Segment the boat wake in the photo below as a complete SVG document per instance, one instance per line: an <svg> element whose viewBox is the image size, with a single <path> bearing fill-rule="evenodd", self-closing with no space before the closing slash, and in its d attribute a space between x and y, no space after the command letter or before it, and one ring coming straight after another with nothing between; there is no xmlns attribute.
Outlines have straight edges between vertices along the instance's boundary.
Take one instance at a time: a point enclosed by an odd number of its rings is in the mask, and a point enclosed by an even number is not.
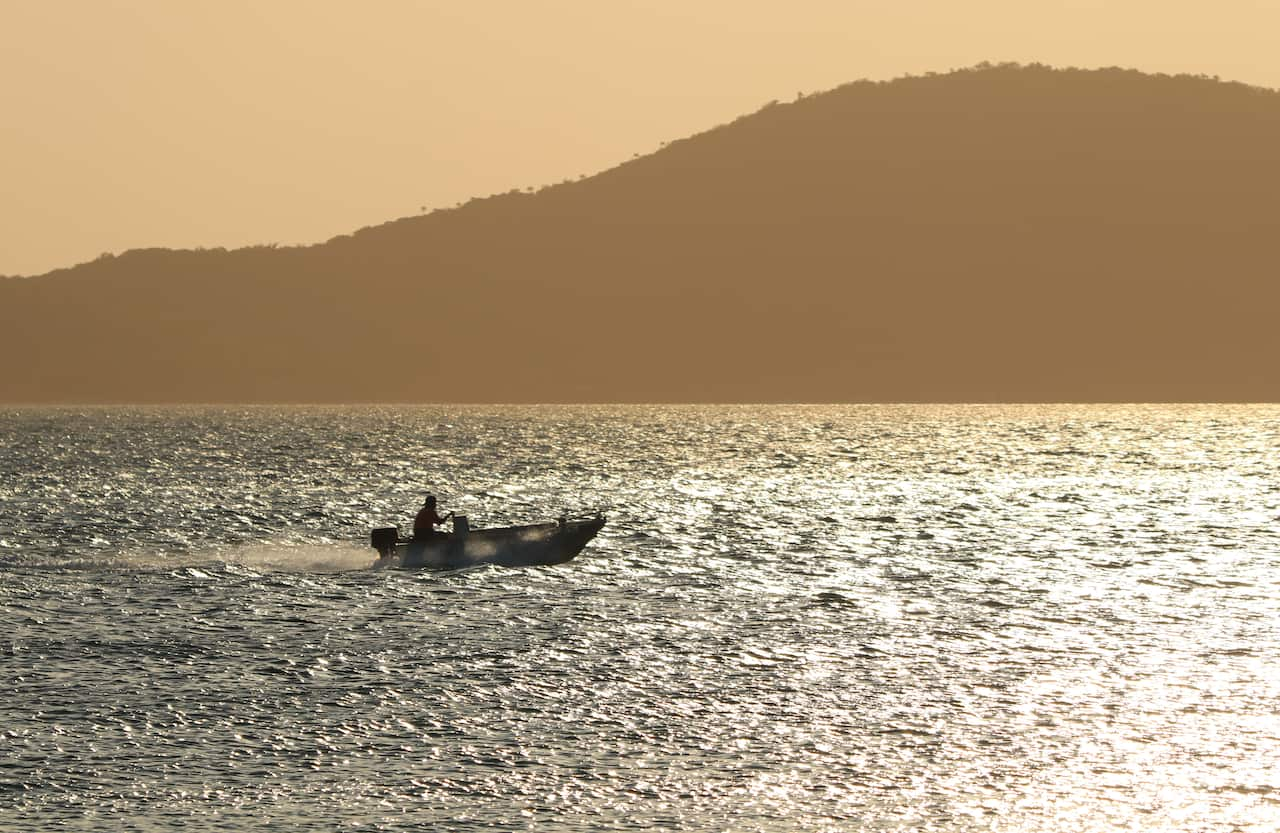
<svg viewBox="0 0 1280 833"><path fill-rule="evenodd" d="M270 572L344 572L369 568L372 563L367 547L346 544L334 545L283 545L256 544L241 546L224 553L218 560L225 563Z"/></svg>
<svg viewBox="0 0 1280 833"><path fill-rule="evenodd" d="M163 572L188 569L205 569L261 572L318 573L332 573L368 569L373 562L366 547L344 544L291 544L260 542L255 543L180 552L136 551L94 553L65 559L52 559L47 556L7 558L0 567L27 570L47 570L61 572Z"/></svg>

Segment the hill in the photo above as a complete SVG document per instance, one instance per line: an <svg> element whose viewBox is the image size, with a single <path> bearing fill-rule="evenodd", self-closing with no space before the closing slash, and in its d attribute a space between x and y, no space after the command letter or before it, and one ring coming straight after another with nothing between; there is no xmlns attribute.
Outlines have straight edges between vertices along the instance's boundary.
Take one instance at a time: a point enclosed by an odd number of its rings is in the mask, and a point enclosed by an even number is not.
<svg viewBox="0 0 1280 833"><path fill-rule="evenodd" d="M514 192L366 229L311 247L129 252L38 277L0 280L0 402L649 401L1277 401L1280 379L1270 368L1280 342L1270 318L1280 296L1274 270L1280 221L1280 93L1200 77L1148 75L1129 70L1057 70L1041 66L984 66L945 74L852 84L759 111L589 178L528 193Z"/></svg>

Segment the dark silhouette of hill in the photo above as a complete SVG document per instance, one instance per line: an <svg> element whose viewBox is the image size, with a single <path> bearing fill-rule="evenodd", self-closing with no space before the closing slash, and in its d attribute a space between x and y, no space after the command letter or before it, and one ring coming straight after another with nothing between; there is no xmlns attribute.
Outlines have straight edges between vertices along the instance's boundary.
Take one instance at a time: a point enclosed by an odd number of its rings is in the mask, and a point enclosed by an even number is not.
<svg viewBox="0 0 1280 833"><path fill-rule="evenodd" d="M1271 319L1280 297L1275 271L1280 225L1280 93L1200 77L986 65L947 74L854 84L762 110L594 176L528 193L509 193L367 229L311 247L189 251L137 250L37 277L0 281L0 401L1277 401L1280 377L1272 368L1280 341Z"/></svg>

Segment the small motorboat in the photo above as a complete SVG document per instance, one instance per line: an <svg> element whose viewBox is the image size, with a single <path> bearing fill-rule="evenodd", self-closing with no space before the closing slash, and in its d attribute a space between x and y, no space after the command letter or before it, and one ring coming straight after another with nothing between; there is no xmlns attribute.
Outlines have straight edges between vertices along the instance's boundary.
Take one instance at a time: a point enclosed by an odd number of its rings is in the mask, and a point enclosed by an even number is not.
<svg viewBox="0 0 1280 833"><path fill-rule="evenodd" d="M434 569L456 569L483 564L517 567L552 565L567 562L578 554L605 524L605 516L598 514L586 519L561 518L556 521L522 526L471 529L465 516L454 515L452 532L407 539L401 538L398 526L372 529L371 544L379 553L375 568Z"/></svg>

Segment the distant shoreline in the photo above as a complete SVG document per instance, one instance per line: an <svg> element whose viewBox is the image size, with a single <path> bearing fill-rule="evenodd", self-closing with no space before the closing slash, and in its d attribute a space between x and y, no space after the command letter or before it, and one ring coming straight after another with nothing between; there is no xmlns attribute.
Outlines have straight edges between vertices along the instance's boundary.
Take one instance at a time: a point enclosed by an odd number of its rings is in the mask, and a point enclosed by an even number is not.
<svg viewBox="0 0 1280 833"><path fill-rule="evenodd" d="M33 278L0 281L0 401L21 402L993 402L1280 402L1274 248L1280 236L1280 93L1198 76L1162 76L1121 69L1058 70L1040 65L982 65L950 73L857 83L770 106L599 174L526 193L515 191L365 229L310 247L132 251Z"/></svg>

